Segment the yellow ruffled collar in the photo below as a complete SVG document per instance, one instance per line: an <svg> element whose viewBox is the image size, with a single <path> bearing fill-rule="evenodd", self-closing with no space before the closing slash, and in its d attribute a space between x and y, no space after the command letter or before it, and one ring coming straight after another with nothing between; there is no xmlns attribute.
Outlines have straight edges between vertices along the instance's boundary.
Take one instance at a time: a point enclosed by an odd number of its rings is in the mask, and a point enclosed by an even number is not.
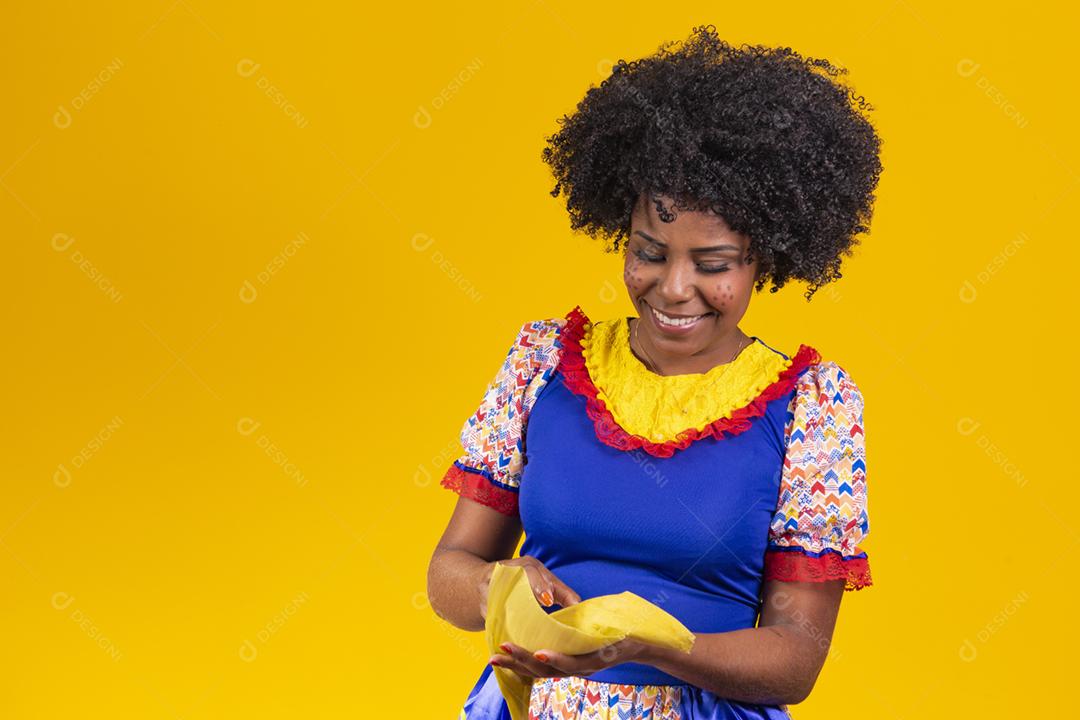
<svg viewBox="0 0 1080 720"><path fill-rule="evenodd" d="M630 350L629 317L583 323L580 341L581 355L589 377L595 387L596 397L606 407L615 423L626 432L655 443L670 443L691 434L700 436L719 420L728 419L751 404L779 380L792 365L793 360L772 349L757 337L732 362L716 366L704 373L663 376L650 371Z"/></svg>

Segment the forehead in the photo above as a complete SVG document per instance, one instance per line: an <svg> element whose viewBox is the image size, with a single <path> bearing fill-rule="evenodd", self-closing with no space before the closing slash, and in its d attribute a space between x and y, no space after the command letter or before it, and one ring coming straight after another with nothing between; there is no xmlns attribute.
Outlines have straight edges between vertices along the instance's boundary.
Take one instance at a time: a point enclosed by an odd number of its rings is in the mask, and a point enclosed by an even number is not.
<svg viewBox="0 0 1080 720"><path fill-rule="evenodd" d="M744 248L748 245L748 237L731 229L723 217L709 210L697 211L676 209L674 199L668 196L647 195L641 194L633 213L634 228L644 229L646 234L666 244L676 244L683 242L698 244L722 238L725 242ZM658 209L656 203L658 199L663 202L663 210ZM639 240L646 240L639 234L633 233ZM665 223L664 216L669 220Z"/></svg>

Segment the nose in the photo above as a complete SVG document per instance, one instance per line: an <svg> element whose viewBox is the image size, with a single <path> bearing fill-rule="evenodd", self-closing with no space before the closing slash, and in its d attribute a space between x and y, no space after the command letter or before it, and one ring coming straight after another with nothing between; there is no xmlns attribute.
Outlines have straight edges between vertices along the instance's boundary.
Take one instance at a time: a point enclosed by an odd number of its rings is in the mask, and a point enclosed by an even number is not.
<svg viewBox="0 0 1080 720"><path fill-rule="evenodd" d="M693 299L695 291L694 284L694 268L691 261L669 259L664 265L661 276L657 284L656 292L666 304L671 306L686 302Z"/></svg>

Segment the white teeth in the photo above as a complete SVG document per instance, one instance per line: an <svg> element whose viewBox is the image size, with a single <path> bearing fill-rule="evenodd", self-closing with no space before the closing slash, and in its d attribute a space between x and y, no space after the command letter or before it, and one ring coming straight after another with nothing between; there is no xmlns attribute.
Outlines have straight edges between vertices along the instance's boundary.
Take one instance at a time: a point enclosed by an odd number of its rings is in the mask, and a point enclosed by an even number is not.
<svg viewBox="0 0 1080 720"><path fill-rule="evenodd" d="M701 315L690 318L680 319L671 318L661 313L654 308L651 308L654 314L661 323L665 325L676 326L684 326L689 325L695 322L704 315Z"/></svg>

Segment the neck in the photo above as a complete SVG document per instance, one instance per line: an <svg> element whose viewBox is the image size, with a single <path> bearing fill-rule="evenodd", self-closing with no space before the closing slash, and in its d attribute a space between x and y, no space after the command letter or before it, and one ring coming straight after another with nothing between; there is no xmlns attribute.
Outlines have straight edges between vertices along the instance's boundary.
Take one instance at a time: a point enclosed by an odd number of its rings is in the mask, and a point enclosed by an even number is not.
<svg viewBox="0 0 1080 720"><path fill-rule="evenodd" d="M632 351L646 366L659 375L674 375L704 373L719 365L731 363L753 340L737 328L732 336L721 341L721 351L710 347L690 355L668 355L656 348L648 334L640 331L641 318L633 318L630 336Z"/></svg>

